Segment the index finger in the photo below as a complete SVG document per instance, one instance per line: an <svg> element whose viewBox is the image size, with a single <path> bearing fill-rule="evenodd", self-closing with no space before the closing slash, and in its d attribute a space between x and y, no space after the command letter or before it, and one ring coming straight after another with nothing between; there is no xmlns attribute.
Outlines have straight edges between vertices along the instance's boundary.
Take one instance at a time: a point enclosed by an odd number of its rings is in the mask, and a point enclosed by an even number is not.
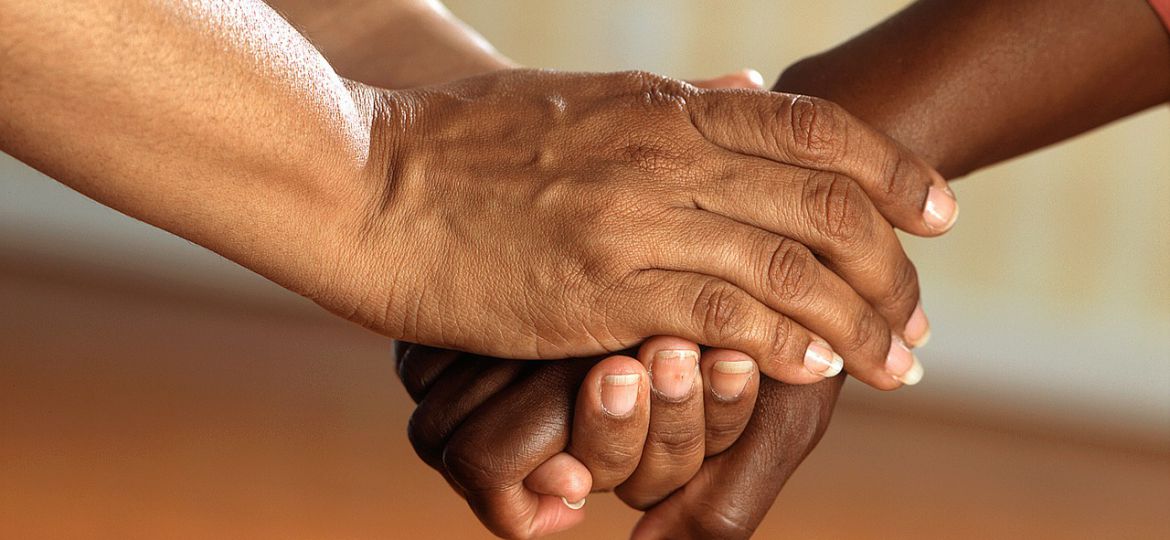
<svg viewBox="0 0 1170 540"><path fill-rule="evenodd" d="M528 376L515 382L486 402L469 417L450 438L443 452L442 461L446 474L458 487L481 522L498 536L529 538L568 528L582 520L584 515L571 509L559 497L540 493L525 485L524 480L533 471L566 448L569 438L568 426L576 390L593 361L567 360L534 371Z"/></svg>

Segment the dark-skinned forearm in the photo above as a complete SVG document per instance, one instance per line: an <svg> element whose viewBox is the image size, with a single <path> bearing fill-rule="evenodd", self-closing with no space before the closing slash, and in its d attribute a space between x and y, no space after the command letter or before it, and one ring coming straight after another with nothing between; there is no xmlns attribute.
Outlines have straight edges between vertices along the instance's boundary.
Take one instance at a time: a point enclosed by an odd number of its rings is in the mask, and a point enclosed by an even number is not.
<svg viewBox="0 0 1170 540"><path fill-rule="evenodd" d="M803 93L831 99L914 150L951 177L1037 149L1170 100L1170 38L1145 0L1033 0L921 0L878 26L825 53L803 60L784 72L775 90Z"/></svg>

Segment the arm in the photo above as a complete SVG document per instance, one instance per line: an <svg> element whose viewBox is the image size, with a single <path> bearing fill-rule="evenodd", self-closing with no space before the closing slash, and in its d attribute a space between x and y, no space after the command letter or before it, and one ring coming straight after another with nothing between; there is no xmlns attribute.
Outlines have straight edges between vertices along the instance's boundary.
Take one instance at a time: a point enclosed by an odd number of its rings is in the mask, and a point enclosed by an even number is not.
<svg viewBox="0 0 1170 540"><path fill-rule="evenodd" d="M960 175L1059 141L1170 99L1170 40L1155 14L1144 1L1035 0L1030 2L965 0L922 0L869 31L829 51L796 64L783 74L773 90L804 93L830 98L914 150L947 175ZM784 483L819 440L830 419L841 383L832 380L813 386L792 387L763 380L756 411L742 437L727 451L706 461L696 478L648 513L638 525L634 538L746 538L758 527ZM741 479L733 485L720 480L731 477Z"/></svg>
<svg viewBox="0 0 1170 540"><path fill-rule="evenodd" d="M341 219L369 155L369 109L308 43L265 5L254 2L47 2L4 0L0 5L0 148L100 202L210 248L285 285L304 283L336 257Z"/></svg>
<svg viewBox="0 0 1170 540"><path fill-rule="evenodd" d="M1170 100L1170 41L1156 14L1144 0L1038 0L1023 2L1008 0L923 0L866 32L833 49L795 64L782 75L775 89L829 98L914 150L949 176L957 176L1065 139L1136 112Z"/></svg>
<svg viewBox="0 0 1170 540"><path fill-rule="evenodd" d="M776 253L818 272L821 266L795 241L828 255L861 295L899 301L880 305L904 319L913 309L918 284L897 239L859 186L877 189L892 177L909 190L922 192L939 180L933 171L889 141L820 101L765 93L705 90L647 73L581 74L510 70L417 90L384 91L343 80L285 21L260 2L43 2L4 0L0 36L5 65L0 80L0 143L6 151L109 206L202 244L389 337L501 356L554 359L615 350L657 334L678 334L698 342L764 354L781 346L802 351L812 337L781 312L793 311L764 281ZM892 334L884 319L856 308L866 333L841 352L870 383L890 389L901 383L882 367ZM832 305L802 311L829 340L853 328L829 317ZM751 264L716 256L679 231L696 225L711 236L704 239ZM813 130L814 144L801 144L803 113L839 121ZM767 366L770 374L784 378L810 376L798 364ZM839 148L822 142L849 139L848 160L825 160ZM852 213L839 220L824 208L844 204ZM768 118L746 130L729 128L746 118ZM896 215L924 229L922 213ZM761 193L747 200L729 195L732 190ZM808 227L801 216L830 216ZM615 246L614 239L635 237L638 244ZM783 201L789 212L778 216L773 201ZM859 309L865 300L855 294L847 297Z"/></svg>

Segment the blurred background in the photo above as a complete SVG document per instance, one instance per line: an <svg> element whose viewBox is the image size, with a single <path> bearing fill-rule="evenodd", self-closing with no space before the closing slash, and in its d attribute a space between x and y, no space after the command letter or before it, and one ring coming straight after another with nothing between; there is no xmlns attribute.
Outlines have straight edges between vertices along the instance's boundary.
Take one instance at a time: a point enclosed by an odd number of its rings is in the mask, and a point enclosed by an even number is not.
<svg viewBox="0 0 1170 540"><path fill-rule="evenodd" d="M0 538L137 537L486 538L466 506L412 453L404 433L411 404L395 378L389 341L326 315L313 305L200 248L96 204L0 153ZM803 538L1170 537L1170 223L1170 113L1162 107L1056 147L973 175L954 184L964 212L953 233L937 240L906 239L923 281L924 302L934 327L932 343L921 354L928 375L920 387L887 394L848 384L837 417L822 444L786 487L758 536ZM646 69L680 77L703 77L752 66L773 81L784 66L854 35L904 6L904 1L787 0L653 1L448 0L447 5L509 56L526 65L577 70ZM607 494L590 498L587 523L563 538L618 538L638 517Z"/></svg>

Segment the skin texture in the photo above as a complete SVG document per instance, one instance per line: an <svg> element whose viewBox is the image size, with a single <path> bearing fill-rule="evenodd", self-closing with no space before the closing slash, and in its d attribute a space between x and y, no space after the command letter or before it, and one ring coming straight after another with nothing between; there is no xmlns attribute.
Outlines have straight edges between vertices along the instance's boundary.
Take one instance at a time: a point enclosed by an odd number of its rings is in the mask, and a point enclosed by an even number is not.
<svg viewBox="0 0 1170 540"><path fill-rule="evenodd" d="M925 0L914 4L878 26L825 53L804 60L787 69L776 88L832 99L914 150L951 178L1051 144L1170 100L1170 57L1165 30L1145 0L1046 0L1022 2L1007 0Z"/></svg>
<svg viewBox="0 0 1170 540"><path fill-rule="evenodd" d="M395 87L446 82L447 77L474 75L512 65L438 4L408 0L397 2L374 2L367 0L350 0L338 3L307 3L296 0L273 0L269 2L306 32L343 73L364 74L363 81ZM838 329L825 335L862 335L846 340L844 358L850 361L868 353L870 366L880 366L883 361L872 353L854 352L864 340L874 341L873 330L858 333L857 328L879 328L872 319L875 311L867 309L856 294L836 294L832 304L804 305L802 297L789 302L772 302L794 314L796 338L790 346L796 349L807 342L802 323L815 328L828 322ZM827 280L816 279L825 272L805 272L805 265L820 270L820 263L807 260L809 255L803 247L794 244L776 253L777 263L769 267L791 292L814 299L825 298L843 285L836 276L829 275ZM905 180L905 175L894 174L889 185L865 187L868 195L894 193L880 209L887 216L897 216L895 222L922 235L940 234L923 222L921 207L926 194L923 185L894 185ZM884 279L890 281L895 291L877 307L892 329L904 324L916 293L911 285L913 268L896 263ZM822 378L804 368L802 355L793 355L786 363L764 366L767 374L794 383L814 382ZM758 88L763 82L742 72L694 83L701 88ZM873 373L877 383L888 388L899 386L883 373ZM829 311L845 311L853 315L845 317L826 317ZM421 62L403 62L394 58L422 59ZM875 348L886 347L884 335ZM752 148L736 147L742 152L753 153ZM926 330L918 328L916 335L921 337ZM941 180L934 178L934 185L941 185ZM871 295L887 293L870 290Z"/></svg>
<svg viewBox="0 0 1170 540"><path fill-rule="evenodd" d="M743 90L709 90L648 73L577 74L512 69L421 89L389 91L344 80L277 14L260 2L40 2L4 0L0 37L6 68L0 76L0 148L107 205L206 246L360 324L394 338L510 358L563 358L617 351L664 333L765 358L800 359L811 338L806 326L832 343L856 377L883 389L901 384L885 367L887 352L917 304L917 277L887 222L865 192L894 189L921 196L942 179L914 156L826 101ZM799 363L761 363L763 373L794 383L817 379ZM896 205L886 205L889 219L899 219Z"/></svg>
<svg viewBox="0 0 1170 540"><path fill-rule="evenodd" d="M785 72L775 89L830 97L919 152L946 173L955 175L1041 147L1170 99L1170 41L1145 2L1040 1L1027 3L938 0L919 2L876 28L826 53L800 62ZM763 518L780 488L824 432L840 387L839 379L809 386L787 386L763 380L755 412L743 435L725 452L708 459L690 482L648 512L633 534L637 538L741 538L749 536Z"/></svg>
<svg viewBox="0 0 1170 540"><path fill-rule="evenodd" d="M409 344L399 344L399 376L421 404L410 422L410 438L420 456L447 478L491 531L509 539L538 537L569 528L585 518L585 510L570 510L559 498L575 501L583 497L579 488L591 477L603 479L592 488L604 491L616 481L631 479L632 461L650 462L661 485L649 485L643 480L618 485L617 495L632 506L648 510L635 531L635 538L732 538L749 536L789 476L820 439L828 424L843 378L830 379L813 385L788 385L758 378L758 399L750 389L738 400L740 409L721 412L721 422L747 424L732 445L706 458L689 451L691 427L665 422L651 427L648 435L640 416L623 422L606 418L603 412L578 398L573 415L573 400L580 383L575 373L586 368L564 362L532 369L508 383L499 382L497 387L457 401L462 412L470 401L477 401L474 412L446 413L441 427L428 421L432 411L461 394L451 391L435 394L420 391L430 379L437 390L445 380L468 380L467 374L500 368L510 362L447 356L445 373L435 375L435 360L448 352ZM656 346L678 347L677 338L660 338L643 346L641 356ZM579 440L587 432L576 427L605 424L610 430ZM677 448L647 445L639 449L637 443L652 438L673 443ZM591 376L599 376L616 356L592 366ZM690 413L689 423L703 425L702 410ZM581 474L580 463L586 463L589 475ZM565 447L575 461L563 459ZM707 388L706 404L715 401ZM575 439L567 443L571 424ZM636 448L641 454L630 456L629 448ZM641 406L648 409L649 398L642 399ZM656 401L651 416L661 409ZM714 438L710 431L701 443Z"/></svg>
<svg viewBox="0 0 1170 540"><path fill-rule="evenodd" d="M936 179L912 157L826 103L761 92L708 90L640 72L598 76L512 70L396 94L383 107L391 132L376 137L401 141L390 146L410 157L388 165L390 180L374 203L356 253L328 285L328 291L361 292L361 297L314 296L359 323L407 341L514 358L557 358L623 349L656 334L674 335L767 358L801 358L811 339L805 324L832 344L855 376L886 390L900 385L884 368L892 334L903 326L917 304L916 276L893 231L862 190L896 182L910 192L923 193ZM764 374L792 382L808 382L808 374L798 362L763 364ZM725 126L746 123L748 109L774 122L736 131ZM388 270L385 261L412 261ZM390 237L420 239L414 242L387 242Z"/></svg>

